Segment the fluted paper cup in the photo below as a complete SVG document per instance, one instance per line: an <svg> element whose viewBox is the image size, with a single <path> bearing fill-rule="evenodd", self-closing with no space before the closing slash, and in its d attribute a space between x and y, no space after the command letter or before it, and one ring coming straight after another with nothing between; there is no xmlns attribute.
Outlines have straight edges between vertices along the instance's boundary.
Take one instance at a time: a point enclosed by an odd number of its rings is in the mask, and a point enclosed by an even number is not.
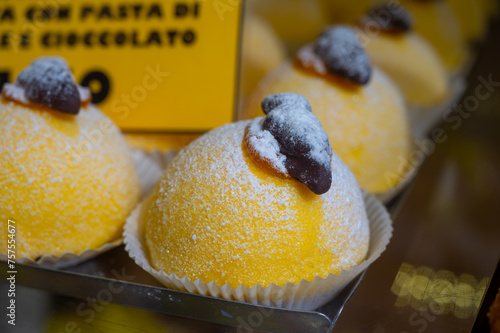
<svg viewBox="0 0 500 333"><path fill-rule="evenodd" d="M136 263L168 288L209 296L267 306L287 309L310 310L317 308L333 299L344 287L378 258L385 249L392 235L392 222L383 204L372 195L364 192L364 200L370 228L370 240L368 252L365 260L360 264L347 271L343 271L337 275L331 274L325 278L316 277L313 281L303 280L296 284L290 283L280 286L272 284L265 288L259 285L248 287L241 285L236 288L232 288L227 284L219 287L215 282L205 283L200 279L192 281L185 277L179 277L168 272L158 271L151 266L148 253L144 239L144 214L150 198L146 199L138 206L127 220L124 230L124 241L126 250Z"/></svg>

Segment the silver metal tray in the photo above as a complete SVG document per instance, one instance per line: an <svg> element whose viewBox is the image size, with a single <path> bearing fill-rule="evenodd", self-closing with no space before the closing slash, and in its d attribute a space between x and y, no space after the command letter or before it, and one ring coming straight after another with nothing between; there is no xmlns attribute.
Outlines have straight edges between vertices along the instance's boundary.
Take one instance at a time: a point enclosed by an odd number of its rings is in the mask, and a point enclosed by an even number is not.
<svg viewBox="0 0 500 333"><path fill-rule="evenodd" d="M126 306L187 319L212 323L228 327L235 327L238 331L259 332L301 332L322 333L331 332L343 309L364 277L365 271L357 277L338 295L330 302L315 311L301 311L280 309L254 305L172 290L166 288L135 264L122 245L93 259L65 269L58 269L18 264L16 266L16 285L42 290L51 294L67 296L82 299L93 299L99 301L108 301ZM401 194L388 205L393 216L402 200ZM0 262L0 272L8 272L7 262ZM112 293L112 298L103 296ZM3 321L0 325L1 332L3 325Z"/></svg>

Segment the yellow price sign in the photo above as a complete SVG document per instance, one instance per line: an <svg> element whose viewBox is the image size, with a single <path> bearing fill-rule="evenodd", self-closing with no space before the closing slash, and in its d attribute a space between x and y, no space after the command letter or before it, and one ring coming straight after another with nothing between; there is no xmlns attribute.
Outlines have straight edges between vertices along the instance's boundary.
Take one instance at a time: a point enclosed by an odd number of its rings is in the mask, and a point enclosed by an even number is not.
<svg viewBox="0 0 500 333"><path fill-rule="evenodd" d="M187 131L205 131L233 120L236 101L237 72L241 17L241 0L162 1L146 0L127 1L121 0L4 0L0 4L0 84L15 81L15 76L35 58L44 55L60 55L68 61L79 84L90 87L94 102L124 130L168 132Z"/></svg>

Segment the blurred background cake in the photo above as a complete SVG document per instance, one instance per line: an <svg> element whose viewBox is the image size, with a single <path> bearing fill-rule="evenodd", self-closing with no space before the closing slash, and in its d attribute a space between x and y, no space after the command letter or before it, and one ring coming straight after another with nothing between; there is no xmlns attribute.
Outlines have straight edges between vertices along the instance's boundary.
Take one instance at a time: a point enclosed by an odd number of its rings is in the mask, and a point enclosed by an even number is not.
<svg viewBox="0 0 500 333"><path fill-rule="evenodd" d="M265 76L240 114L240 119L248 119L263 115L259 104L266 95L284 92L292 92L304 95L309 101L315 114L321 122L330 139L333 149L351 169L361 186L372 193L387 191L398 183L404 175L400 170L407 166L401 165L411 150L409 122L405 102L399 90L386 75L376 68L372 66L353 29L345 26L337 26L326 30L314 43L306 46L299 51L294 62L287 62L277 69Z"/></svg>
<svg viewBox="0 0 500 333"><path fill-rule="evenodd" d="M139 194L139 183L132 157L119 129L96 106L89 104L90 96L88 91L77 86L66 62L61 58L39 58L18 75L16 84L4 84L0 106L0 150L2 157L0 161L0 183L3 191L0 197L0 218L3 227L0 232L0 253L7 253L7 219L14 219L17 224L16 239L16 258L27 257L34 259L44 255L60 256L66 252L78 254L87 249L96 249L109 242L119 239L125 219L137 203Z"/></svg>
<svg viewBox="0 0 500 333"><path fill-rule="evenodd" d="M435 49L422 37L413 30L414 19L402 5L395 6L388 1L368 10L360 21L358 33L373 64L385 72L400 89L409 105L414 106L436 106L445 102L450 96L450 87L448 74L442 61Z"/></svg>

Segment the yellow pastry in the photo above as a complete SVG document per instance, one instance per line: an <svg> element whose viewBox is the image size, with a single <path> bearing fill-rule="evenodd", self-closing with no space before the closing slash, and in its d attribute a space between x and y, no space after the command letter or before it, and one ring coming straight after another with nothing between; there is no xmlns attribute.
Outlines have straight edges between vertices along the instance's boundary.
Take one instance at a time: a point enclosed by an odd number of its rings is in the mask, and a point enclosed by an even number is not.
<svg viewBox="0 0 500 333"><path fill-rule="evenodd" d="M464 64L467 58L468 52L466 43L462 36L460 24L448 3L444 1L419 1L405 0L400 3L410 11L414 18L414 27L416 32L423 37L436 49L449 72L458 72Z"/></svg>
<svg viewBox="0 0 500 333"><path fill-rule="evenodd" d="M386 4L370 10L369 14L363 17L358 33L361 40L365 41L364 46L373 64L383 70L400 89L409 105L426 106L433 106L438 105L446 101L450 94L450 89L448 77L444 64L435 50L426 40L412 30L412 22L410 16L402 6L396 9ZM377 28L377 33L368 33L373 28Z"/></svg>
<svg viewBox="0 0 500 333"><path fill-rule="evenodd" d="M251 94L260 80L266 73L280 65L284 61L286 56L284 47L281 41L275 33L271 26L265 21L254 15L249 15L245 17L243 33L241 62L240 83L241 97L245 97Z"/></svg>
<svg viewBox="0 0 500 333"><path fill-rule="evenodd" d="M219 287L227 284L233 288L240 286L252 287L257 284L264 287L274 284L278 286L340 273L363 261L368 250L369 228L361 193L353 175L336 154L332 152L328 139L319 122L307 107L309 103L303 97L293 94L271 96L265 100L266 118L260 117L250 121L242 121L226 125L211 131L185 147L169 165L150 202L145 215L145 241L153 268L194 281L200 279L205 283L215 282Z"/></svg>
<svg viewBox="0 0 500 333"><path fill-rule="evenodd" d="M373 5L378 0L358 0L354 1L338 0L322 0L329 14L330 20L336 24L344 24L355 25L359 20Z"/></svg>
<svg viewBox="0 0 500 333"><path fill-rule="evenodd" d="M372 193L385 192L397 184L404 175L400 171L403 162L410 153L410 131L405 104L400 92L384 74L375 68L371 69L369 62L352 29L342 26L337 26L327 30L316 42L314 46L306 46L300 51L294 63L286 63L263 79L245 107L239 118L248 119L261 115L260 102L267 95L286 91L304 95L309 101L315 114L321 122L330 139L333 149L351 169L361 187ZM326 50L340 51L339 58L325 59L316 52L320 43L325 45ZM342 74L342 65L337 73L332 72L339 63L346 65ZM332 32L337 35L329 40L329 36ZM345 45L343 50L334 45ZM329 70L328 63L332 65Z"/></svg>
<svg viewBox="0 0 500 333"><path fill-rule="evenodd" d="M3 98L0 104L0 171L0 181L2 192L0 199L0 219L2 226L0 233L0 253L7 253L7 219L15 220L16 230L16 257L36 258L43 255L59 256L66 252L79 253L86 249L95 249L120 237L125 218L137 203L139 192L139 184L132 158L118 128L94 105L88 104L89 93L77 87L66 63L61 58L40 58L19 74L16 84L5 84L2 92Z"/></svg>
<svg viewBox="0 0 500 333"><path fill-rule="evenodd" d="M295 49L306 43L317 36L328 22L327 14L321 4L319 0L252 0L248 2L250 10L257 15L269 22L277 34L291 49Z"/></svg>

